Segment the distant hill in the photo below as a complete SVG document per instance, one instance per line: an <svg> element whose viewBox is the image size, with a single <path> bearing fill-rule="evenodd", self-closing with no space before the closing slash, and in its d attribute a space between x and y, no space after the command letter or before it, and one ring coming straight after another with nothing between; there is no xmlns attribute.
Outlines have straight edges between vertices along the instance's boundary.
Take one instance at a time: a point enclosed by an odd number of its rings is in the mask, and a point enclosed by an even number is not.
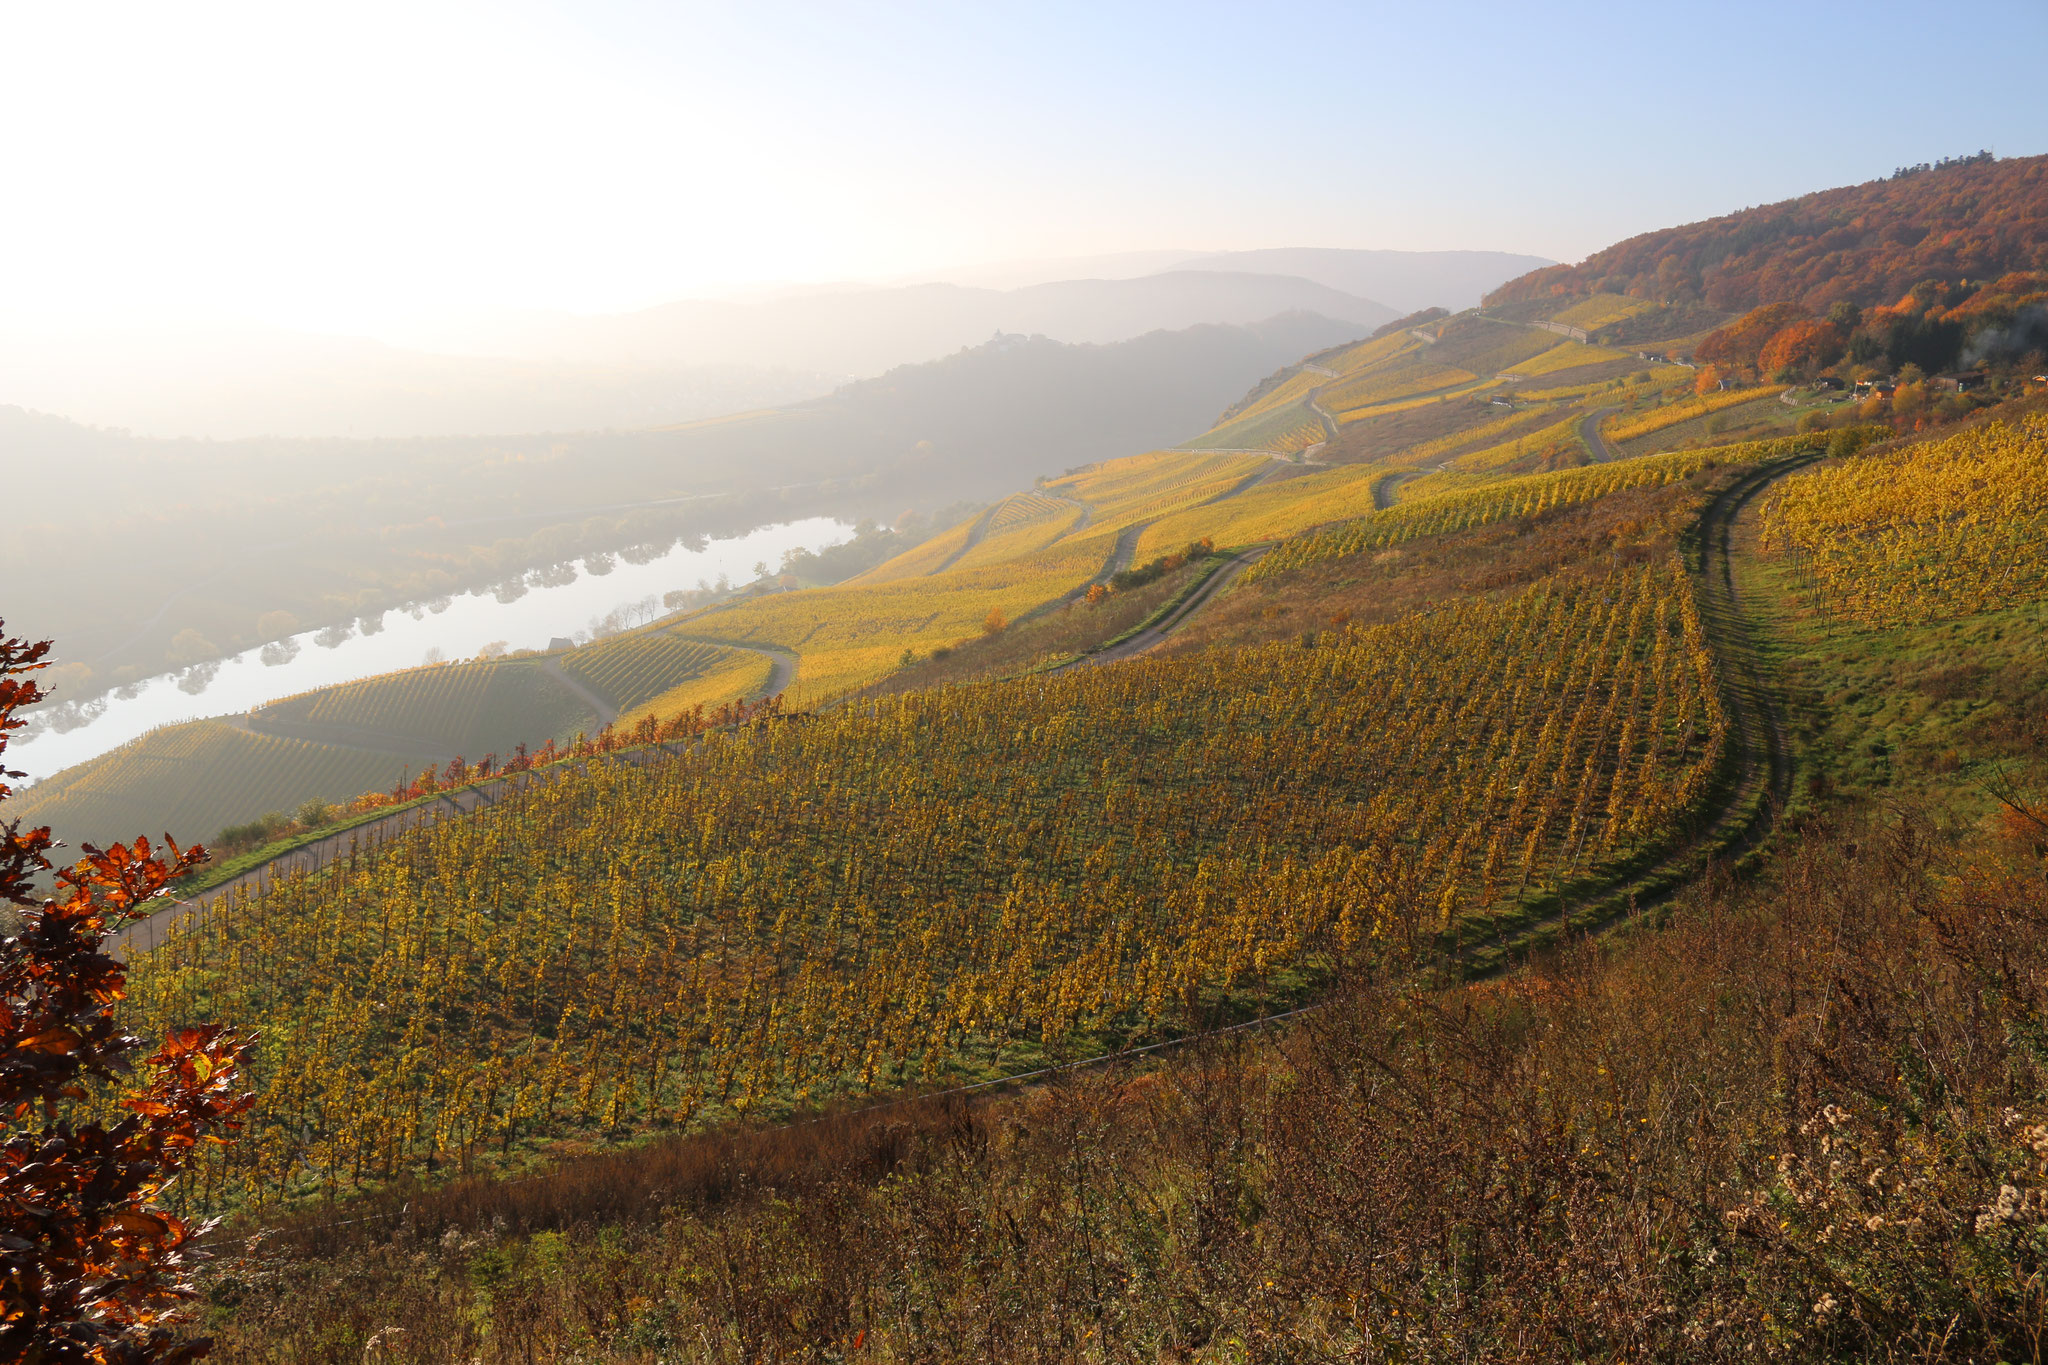
<svg viewBox="0 0 2048 1365"><path fill-rule="evenodd" d="M66 660L90 664L86 690L164 671L169 640L185 629L226 653L271 639L257 623L269 612L289 613L299 630L350 619L364 611L490 584L567 558L819 513L882 517L992 495L1079 464L1185 439L1272 369L1371 329L1308 313L1292 313L1247 326L1208 325L1084 347L1008 334L941 360L899 369L812 402L673 429L370 441L257 439L229 442L152 440L0 407L0 436L22 512L17 535L0 546L0 581L20 585L7 604L9 630L61 640ZM76 550L63 574L48 572L45 546L61 542ZM83 525L66 518L89 489L96 515Z"/></svg>
<svg viewBox="0 0 2048 1365"><path fill-rule="evenodd" d="M979 345L998 333L1037 335L1068 344L1105 344L1208 324L1250 325L1287 313L1315 313L1362 335L1397 315L1383 304L1314 281L1279 275L1207 269L1114 280L1072 279L1004 291L933 283L891 288L856 286L795 290L747 301L686 301L615 316L519 315L405 348L359 338L216 326L64 336L0 324L0 402L153 436L235 440L250 437L433 437L654 427L807 400L843 383Z"/></svg>
<svg viewBox="0 0 2048 1365"><path fill-rule="evenodd" d="M662 425L810 398L830 391L838 377L781 365L674 364L654 355L612 364L435 354L363 339L254 328L205 327L60 335L0 326L0 402L151 436L236 440L249 437L429 437Z"/></svg>
<svg viewBox="0 0 2048 1365"><path fill-rule="evenodd" d="M1398 314L1385 304L1300 278L1240 271L1194 270L1110 280L1066 280L1001 291L940 283L798 292L756 301L682 301L632 313L598 317L534 317L458 341L466 349L529 360L610 366L645 365L655 356L672 365L780 366L861 378L979 344L997 332L1036 335L1071 344L1112 343L1158 331L1212 324L1249 324L1289 312L1313 313L1370 331Z"/></svg>
<svg viewBox="0 0 2048 1365"><path fill-rule="evenodd" d="M1404 313L1437 306L1455 312L1477 305L1488 291L1524 273L1553 264L1544 257L1488 251L1446 251L1428 252L1303 248L1278 248L1221 253L1187 260L1176 267L1182 271L1248 271L1300 277L1325 286L1369 298Z"/></svg>
<svg viewBox="0 0 2048 1365"><path fill-rule="evenodd" d="M2048 271L2048 156L1996 160L1967 158L1932 167L1903 169L1891 178L1812 194L1630 238L1575 265L1550 266L1515 279L1487 296L1489 306L1605 292L1739 312L1770 302L1793 302L1816 312L1839 300L1866 306L1893 303L1922 281L1987 281L2015 272Z"/></svg>

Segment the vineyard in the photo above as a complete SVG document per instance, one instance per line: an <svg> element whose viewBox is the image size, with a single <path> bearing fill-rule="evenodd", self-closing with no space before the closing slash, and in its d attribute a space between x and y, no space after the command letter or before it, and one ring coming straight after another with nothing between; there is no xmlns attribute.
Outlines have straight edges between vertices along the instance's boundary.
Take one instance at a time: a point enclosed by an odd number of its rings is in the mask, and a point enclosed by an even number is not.
<svg viewBox="0 0 2048 1365"><path fill-rule="evenodd" d="M1032 492L1011 494L998 505L989 523L989 531L998 532L1014 526L1068 514L1074 510L1071 504L1041 493Z"/></svg>
<svg viewBox="0 0 2048 1365"><path fill-rule="evenodd" d="M1404 330L1358 344L1324 361L1324 368L1333 370L1342 375L1350 375L1388 361L1401 354L1418 350L1424 345Z"/></svg>
<svg viewBox="0 0 2048 1365"><path fill-rule="evenodd" d="M211 839L220 828L278 809L291 809L312 796L337 802L392 785L406 766L406 758L390 753L367 752L254 733L220 720L202 720L165 727L35 785L9 801L8 816L55 826L58 836L75 845L87 840L103 845L146 828L153 838L167 831L182 842Z"/></svg>
<svg viewBox="0 0 2048 1365"><path fill-rule="evenodd" d="M1270 461L1261 456L1188 453L1156 453L1104 463L1085 472L1047 483L1047 488L1088 503L1096 512L1091 531L1128 525L1148 517L1164 515L1217 498L1249 478L1272 468Z"/></svg>
<svg viewBox="0 0 2048 1365"><path fill-rule="evenodd" d="M1539 514L1551 508L1589 501L1626 489L1670 484L1717 465L1755 462L1826 448L1830 437L1822 434L1667 454L1503 480L1464 491L1403 502L1394 507L1284 543L1244 575L1244 582L1256 582L1317 561L1380 551L1422 537L1444 535L1483 524Z"/></svg>
<svg viewBox="0 0 2048 1365"><path fill-rule="evenodd" d="M1446 457L1499 444L1502 438L1514 432L1531 430L1545 421L1547 414L1541 410L1517 410L1490 421L1411 445L1398 454L1401 462L1423 467L1443 461Z"/></svg>
<svg viewBox="0 0 2048 1365"><path fill-rule="evenodd" d="M1217 425L1234 425L1246 419L1258 417L1297 405L1305 400L1312 391L1330 381L1325 376L1309 370L1300 370L1254 402L1231 409Z"/></svg>
<svg viewBox="0 0 2048 1365"><path fill-rule="evenodd" d="M1051 548L1075 530L1088 517L1086 508L1051 498L1035 497L1035 507L1014 507L1021 499L1007 499L990 522L980 542L967 550L952 567L953 571L966 571L1004 563Z"/></svg>
<svg viewBox="0 0 2048 1365"><path fill-rule="evenodd" d="M1665 430L1681 423L1774 396L1754 389L1738 389L1688 396L1640 414L1613 419L1603 429L1603 434L1609 441L1619 443Z"/></svg>
<svg viewBox="0 0 2048 1365"><path fill-rule="evenodd" d="M1569 411L1565 416L1542 427L1522 432L1513 439L1467 451L1446 462L1444 471L1426 476L1403 487L1403 501L1418 500L1459 486L1459 475L1484 475L1506 470L1511 466L1564 449L1583 459L1582 449L1577 438L1578 414Z"/></svg>
<svg viewBox="0 0 2048 1365"><path fill-rule="evenodd" d="M895 668L906 650L920 653L951 646L979 634L992 611L1011 621L1086 584L1104 565L1114 538L1114 528L1105 534L1075 539L1001 563L958 568L930 576L771 595L693 616L686 625L694 633L738 643L780 646L799 655L796 683L799 697L806 706L875 680Z"/></svg>
<svg viewBox="0 0 2048 1365"><path fill-rule="evenodd" d="M1616 360L1633 361L1633 354L1565 339L1534 356L1508 367L1504 373L1533 377L1539 377Z"/></svg>
<svg viewBox="0 0 2048 1365"><path fill-rule="evenodd" d="M671 686L634 707L623 709L616 727L629 730L646 717L666 720L702 707L708 712L735 700L757 700L767 689L773 676L773 662L767 654L753 650L719 647L718 658L699 674Z"/></svg>
<svg viewBox="0 0 2048 1365"><path fill-rule="evenodd" d="M1329 385L1321 396L1323 404L1344 419L1375 406L1470 383L1478 377L1469 371L1453 366L1428 363L1425 352L1419 363L1372 371Z"/></svg>
<svg viewBox="0 0 2048 1365"><path fill-rule="evenodd" d="M1785 480L1763 510L1766 544L1793 554L1803 586L1825 613L1860 625L1879 629L1962 616L2037 600L2048 594L2048 417L2036 414L2017 421L1999 422L1881 454L1831 463Z"/></svg>
<svg viewBox="0 0 2048 1365"><path fill-rule="evenodd" d="M1590 331L1646 313L1655 311L1661 306L1652 300L1607 293L1596 293L1553 315L1551 320Z"/></svg>
<svg viewBox="0 0 2048 1365"><path fill-rule="evenodd" d="M1504 372L1558 345L1560 338L1555 334L1478 317L1459 317L1445 324L1442 339L1429 350L1436 363L1456 365L1478 374L1491 375Z"/></svg>
<svg viewBox="0 0 2048 1365"><path fill-rule="evenodd" d="M561 666L623 711L630 711L657 696L716 671L730 663L730 649L684 638L664 630L639 632L595 643L562 655Z"/></svg>
<svg viewBox="0 0 2048 1365"><path fill-rule="evenodd" d="M937 572L964 552L978 527L983 524L982 516L972 517L908 550L836 586L840 588L881 584L926 576Z"/></svg>
<svg viewBox="0 0 2048 1365"><path fill-rule="evenodd" d="M1176 549L1204 537L1219 546L1239 546L1284 538L1321 524L1368 514L1375 509L1374 487L1390 472L1387 465L1354 465L1302 474L1248 491L1225 501L1164 516L1147 527L1138 540L1136 556L1140 562Z"/></svg>
<svg viewBox="0 0 2048 1365"><path fill-rule="evenodd" d="M1389 953L1443 932L1486 934L1487 918L1673 833L1715 780L1724 729L1710 663L1683 571L1655 564L1607 575L1564 575L1502 601L1469 599L1416 619L1281 644L908 696L758 731L722 735L657 766L599 762L332 870L220 909L138 968L130 992L144 1028L212 1011L263 1030L253 1130L192 1191L210 1201L259 1201L312 1190L338 1193L433 1161L461 1166L524 1137L694 1123L907 1080L988 1069L1289 998L1338 963Z"/></svg>
<svg viewBox="0 0 2048 1365"><path fill-rule="evenodd" d="M1187 450L1260 450L1283 454L1303 449L1323 439L1324 429L1321 421L1300 401L1284 407L1259 412L1216 427L1186 444Z"/></svg>
<svg viewBox="0 0 2048 1365"><path fill-rule="evenodd" d="M508 753L519 743L533 744L594 725L595 718L581 702L536 664L521 661L477 662L431 666L328 688L266 707L254 718L258 727L271 722L310 727L308 734L345 743L358 736L389 737L400 744L410 740L474 757L489 752Z"/></svg>

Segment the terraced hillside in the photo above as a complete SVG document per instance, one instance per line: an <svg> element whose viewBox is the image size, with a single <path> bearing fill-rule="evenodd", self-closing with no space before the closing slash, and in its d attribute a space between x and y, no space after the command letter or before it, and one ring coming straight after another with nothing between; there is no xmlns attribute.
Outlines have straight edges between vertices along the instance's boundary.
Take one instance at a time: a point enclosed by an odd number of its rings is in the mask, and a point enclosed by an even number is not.
<svg viewBox="0 0 2048 1365"><path fill-rule="evenodd" d="M593 723L591 708L540 664L524 661L479 661L429 666L324 689L262 707L251 713L250 724L258 729L357 747L393 746L475 756L490 752L508 753L521 742L531 743Z"/></svg>
<svg viewBox="0 0 2048 1365"><path fill-rule="evenodd" d="M437 754L349 748L254 732L244 725L222 720L202 720L165 727L93 761L72 768L36 784L8 803L9 815L52 826L72 847L87 842L103 845L148 829L153 839L167 831L187 843L210 838L222 828L274 810L289 810L308 800L347 801L365 791L389 788L406 769L435 761Z"/></svg>

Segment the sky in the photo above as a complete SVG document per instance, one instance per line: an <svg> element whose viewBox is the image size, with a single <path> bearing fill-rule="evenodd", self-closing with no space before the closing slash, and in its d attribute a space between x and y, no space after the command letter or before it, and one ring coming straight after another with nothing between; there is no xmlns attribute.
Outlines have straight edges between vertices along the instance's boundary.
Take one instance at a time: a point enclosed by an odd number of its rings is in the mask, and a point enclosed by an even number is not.
<svg viewBox="0 0 2048 1365"><path fill-rule="evenodd" d="M1508 249L1572 261L1633 233L1888 173L1896 166L1989 147L2002 156L2048 152L2048 88L2035 67L2048 45L2048 3L1979 0L1959 27L1924 5L1389 4L741 3L214 0L0 0L0 309L79 326L212 319L377 336L434 320L535 308L607 313L780 282L870 280L1011 259L1171 248L1218 250L1287 246Z"/></svg>

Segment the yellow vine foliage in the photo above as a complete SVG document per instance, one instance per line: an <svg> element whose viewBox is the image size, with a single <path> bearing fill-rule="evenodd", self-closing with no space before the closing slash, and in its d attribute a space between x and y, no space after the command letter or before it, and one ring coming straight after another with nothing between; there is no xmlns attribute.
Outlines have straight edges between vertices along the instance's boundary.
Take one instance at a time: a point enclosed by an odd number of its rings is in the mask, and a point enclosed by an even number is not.
<svg viewBox="0 0 2048 1365"><path fill-rule="evenodd" d="M1821 448L1828 438L1819 434L1684 451L1500 480L1469 489L1415 500L1285 542L1244 575L1243 582L1255 582L1322 560L1377 551L1418 538L1452 533L1492 522L1539 514L1552 508L1589 501L1629 488L1667 485L1713 465L1756 461Z"/></svg>
<svg viewBox="0 0 2048 1365"><path fill-rule="evenodd" d="M1785 480L1762 512L1767 544L1793 552L1808 588L1828 612L1865 626L1887 628L2014 606L2048 595L2048 415L2035 414L2016 421L1995 423L1886 453L1832 463Z"/></svg>
<svg viewBox="0 0 2048 1365"><path fill-rule="evenodd" d="M1489 918L1666 840L1700 809L1720 766L1726 727L1688 578L1676 562L1558 577L1503 599L1468 599L1402 622L1268 645L917 694L736 730L531 779L490 806L218 907L136 965L129 996L139 1029L195 1017L232 1017L262 1032L254 1073L261 1100L244 1142L210 1156L189 1191L196 1202L245 1204L354 1188L428 1165L457 1170L518 1140L691 1124L946 1074L984 1074L1291 998L1327 972L1451 932L1487 935Z"/></svg>
<svg viewBox="0 0 2048 1365"><path fill-rule="evenodd" d="M1746 388L1693 395L1634 416L1616 419L1602 429L1603 436L1611 442L1621 442L1657 432L1693 419L1771 396L1772 391L1764 388Z"/></svg>

